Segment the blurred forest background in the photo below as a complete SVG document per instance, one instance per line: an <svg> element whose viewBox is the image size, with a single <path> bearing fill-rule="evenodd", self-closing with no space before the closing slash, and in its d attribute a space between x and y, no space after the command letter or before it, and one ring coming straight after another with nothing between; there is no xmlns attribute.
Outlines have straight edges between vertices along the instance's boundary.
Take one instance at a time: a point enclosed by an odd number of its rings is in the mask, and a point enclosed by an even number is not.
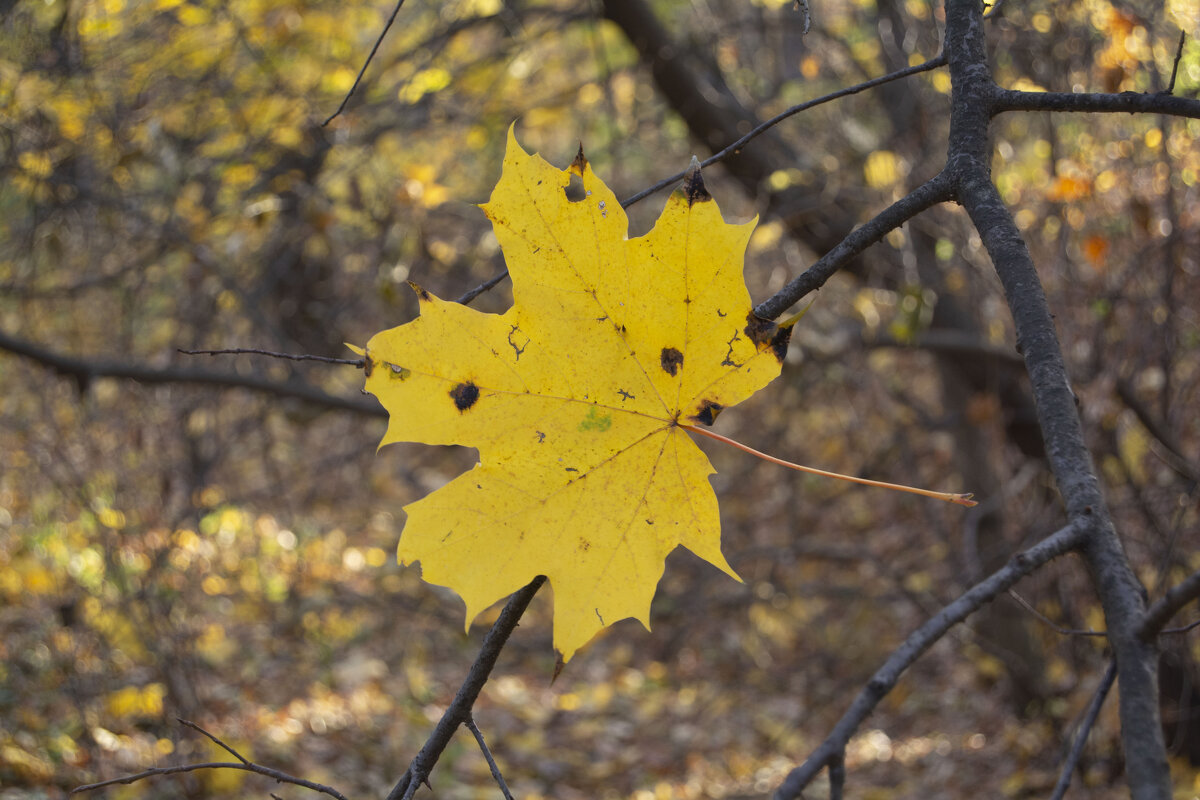
<svg viewBox="0 0 1200 800"><path fill-rule="evenodd" d="M790 105L938 55L941 4L924 0L812 0L812 31L790 0L409 0L345 112L327 126L394 5L341 0L3 0L0 36L0 799L38 798L149 766L222 759L211 743L174 721L193 720L261 763L337 787L349 796L383 796L401 774L460 683L497 608L463 636L461 601L394 563L403 506L473 465L473 451L398 444L375 453L385 422L354 368L238 356L186 357L177 348L253 347L336 357L417 313L408 279L450 299L494 276L504 263L478 204L498 178L506 127L515 119L524 145L565 167L582 141L595 170L623 198L688 166ZM653 610L653 633L625 620L580 653L553 686L548 597L538 596L479 701L475 715L517 797L664 799L763 795L822 738L863 681L918 622L1010 554L1062 524L1000 288L978 238L955 207L925 213L827 284L798 328L782 379L721 420L717 429L787 459L864 476L977 494L976 510L801 476L702 441L717 468L725 554L747 583L737 584L684 552L672 555ZM1200 443L1200 121L1145 116L1008 114L997 125L995 175L1041 270L1117 527L1151 596L1198 567ZM848 752L857 798L1045 797L1064 748L1106 665L1102 616L1077 558L1060 560L935 646L891 693ZM763 300L851 229L942 166L950 84L944 68L819 107L788 120L704 177L731 222L762 215L746 261L752 297ZM988 23L998 79L1011 88L1151 92L1165 89L1181 29L1188 33L1175 92L1193 97L1200 86L1200 16L1195 0L1010 0ZM1173 637L1162 666L1163 710L1179 798L1200 793L1200 635ZM216 770L106 790L108 798L298 796L304 791L240 772ZM1080 765L1079 796L1123 796L1115 703L1110 697ZM461 732L432 775L438 798L498 796L476 744ZM644 232L662 207L663 193L631 207L632 235ZM504 282L473 303L500 311L511 301Z"/></svg>

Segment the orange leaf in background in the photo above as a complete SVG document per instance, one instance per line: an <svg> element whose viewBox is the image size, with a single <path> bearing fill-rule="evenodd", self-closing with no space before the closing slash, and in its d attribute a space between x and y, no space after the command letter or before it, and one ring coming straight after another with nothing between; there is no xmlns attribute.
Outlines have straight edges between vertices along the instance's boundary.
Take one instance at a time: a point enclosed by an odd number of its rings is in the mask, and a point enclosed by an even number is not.
<svg viewBox="0 0 1200 800"><path fill-rule="evenodd" d="M1061 175L1056 178L1047 192L1047 199L1057 203L1070 203L1090 196L1092 192L1092 184L1089 179L1076 176Z"/></svg>
<svg viewBox="0 0 1200 800"><path fill-rule="evenodd" d="M1085 256L1095 269L1100 270L1103 266L1110 249L1110 243L1108 238L1097 234L1087 236L1083 243L1082 249Z"/></svg>

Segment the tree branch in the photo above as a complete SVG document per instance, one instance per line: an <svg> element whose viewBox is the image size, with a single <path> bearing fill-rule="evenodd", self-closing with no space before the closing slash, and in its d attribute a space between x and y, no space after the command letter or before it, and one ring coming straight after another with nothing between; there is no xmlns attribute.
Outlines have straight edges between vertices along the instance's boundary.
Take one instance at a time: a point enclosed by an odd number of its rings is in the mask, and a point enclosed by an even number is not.
<svg viewBox="0 0 1200 800"><path fill-rule="evenodd" d="M1105 700L1117 676L1117 661L1111 660L1101 681L1095 692L1084 717L1080 723L1073 746L1062 766L1059 779L1050 800L1061 800L1070 786L1071 777L1082 755L1084 747Z"/></svg>
<svg viewBox="0 0 1200 800"><path fill-rule="evenodd" d="M351 87L335 111L322 123L322 127L328 126L330 122L341 114L358 87L369 65L373 59L401 9L404 4L405 0L397 0L396 4L363 64Z"/></svg>
<svg viewBox="0 0 1200 800"><path fill-rule="evenodd" d="M897 71L844 88L793 106L762 123L718 152L701 162L701 167L707 167L739 153L746 144L790 117L820 105L907 77L945 66L946 60L944 55L939 55L923 63ZM686 170L662 180L622 201L622 207L627 208L648 196L677 183L685 177Z"/></svg>
<svg viewBox="0 0 1200 800"><path fill-rule="evenodd" d="M1157 656L1153 646L1136 635L1144 614L1144 590L1130 566L1108 512L1085 439L1054 324L1040 279L1024 240L991 179L990 120L1002 97L1014 96L997 89L988 67L979 0L947 0L945 40L952 85L950 148L947 169L954 177L956 193L980 236L1002 283L1026 363L1048 458L1070 519L1091 518L1081 551L1105 613L1107 633L1121 675L1120 708L1122 740L1132 797L1166 800L1172 795L1158 707ZM1132 100L1129 110L1140 110Z"/></svg>
<svg viewBox="0 0 1200 800"><path fill-rule="evenodd" d="M80 793L114 785L127 785L150 777L184 773L207 769L230 769L246 771L272 778L276 781L299 786L333 797L337 800L348 800L343 794L331 787L291 775L275 769L262 766L248 760L216 736L190 721L178 719L181 724L197 731L237 758L238 762L210 762L149 769L139 773L81 786L71 789L70 794Z"/></svg>
<svg viewBox="0 0 1200 800"><path fill-rule="evenodd" d="M827 280L855 256L919 213L937 204L953 199L952 184L944 173L940 173L885 209L869 221L854 230L804 272L754 309L754 314L763 319L773 319L806 295L824 285Z"/></svg>
<svg viewBox="0 0 1200 800"><path fill-rule="evenodd" d="M126 379L148 384L187 384L246 389L281 398L299 400L324 408L353 412L369 416L386 417L386 411L375 401L334 396L298 380L274 381L262 377L241 375L231 372L179 367L155 367L103 359L87 359L68 356L0 332L0 350L10 352L42 365L61 375L72 378L82 393L93 381L100 378Z"/></svg>
<svg viewBox="0 0 1200 800"><path fill-rule="evenodd" d="M1086 521L1075 521L1060 529L1032 547L1012 557L1005 566L968 590L911 633L874 674L827 737L802 765L791 771L774 795L776 800L788 800L799 797L804 789L824 767L834 767L843 759L846 745L866 718L891 690L905 671L930 647L942 638L951 628L1029 574L1051 560L1078 547L1084 538L1087 528Z"/></svg>
<svg viewBox="0 0 1200 800"><path fill-rule="evenodd" d="M503 647L536 593L546 581L545 576L538 576L529 584L513 594L484 640L479 654L455 697L420 751L398 782L387 796L387 800L408 800L428 777L459 725L464 724L470 716L472 707L489 676Z"/></svg>
<svg viewBox="0 0 1200 800"><path fill-rule="evenodd" d="M993 112L1020 111L1099 112L1126 113L1152 113L1200 119L1200 100L1175 96L1164 92L1154 94L1133 92L1105 93L1031 92L997 88L993 97Z"/></svg>
<svg viewBox="0 0 1200 800"><path fill-rule="evenodd" d="M1137 631L1138 636L1144 641L1151 642L1176 613L1200 596L1200 570L1197 570L1171 589L1161 598L1149 607L1142 622Z"/></svg>

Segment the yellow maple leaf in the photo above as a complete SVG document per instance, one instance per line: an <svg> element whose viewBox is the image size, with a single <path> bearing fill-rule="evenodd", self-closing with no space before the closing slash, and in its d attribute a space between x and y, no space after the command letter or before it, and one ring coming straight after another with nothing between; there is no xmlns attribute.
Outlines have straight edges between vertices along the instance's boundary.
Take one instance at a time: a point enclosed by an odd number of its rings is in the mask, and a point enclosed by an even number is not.
<svg viewBox="0 0 1200 800"><path fill-rule="evenodd" d="M511 129L501 179L483 209L492 222L512 277L514 306L501 316L439 299L416 286L421 315L410 323L375 335L365 348L366 388L382 402L391 417L382 444L405 441L477 447L481 463L437 491L405 507L408 517L398 546L401 563L421 562L423 580L454 589L465 601L468 626L479 612L543 574L554 588L554 643L564 662L606 625L631 616L649 627L649 606L668 554L679 544L736 578L721 552L717 501L708 478L715 470L681 425L711 424L719 412L747 398L779 374L790 331L755 317L741 271L753 224L727 225L694 167L648 235L627 239L627 218L614 194L595 176L582 153L566 171L522 150ZM582 180L584 198L572 203L565 194L572 172Z"/></svg>

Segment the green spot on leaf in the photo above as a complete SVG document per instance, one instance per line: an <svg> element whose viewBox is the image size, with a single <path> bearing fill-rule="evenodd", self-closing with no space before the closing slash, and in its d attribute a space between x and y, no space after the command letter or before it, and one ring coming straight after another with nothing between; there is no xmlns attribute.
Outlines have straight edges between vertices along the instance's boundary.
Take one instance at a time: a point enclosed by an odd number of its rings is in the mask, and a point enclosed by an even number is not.
<svg viewBox="0 0 1200 800"><path fill-rule="evenodd" d="M600 414L595 406L592 406L584 420L579 423L578 430L582 432L588 431L605 432L612 426L612 419L610 414Z"/></svg>

